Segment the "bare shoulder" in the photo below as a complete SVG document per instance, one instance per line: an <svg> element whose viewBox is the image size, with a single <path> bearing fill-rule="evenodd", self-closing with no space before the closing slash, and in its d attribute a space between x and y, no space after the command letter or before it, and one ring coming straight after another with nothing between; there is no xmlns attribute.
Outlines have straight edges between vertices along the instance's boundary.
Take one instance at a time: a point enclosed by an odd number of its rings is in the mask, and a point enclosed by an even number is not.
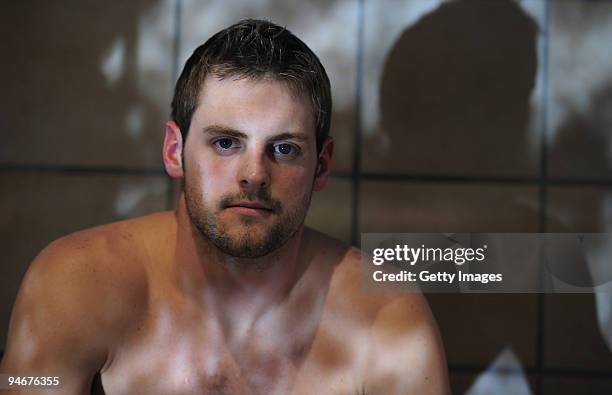
<svg viewBox="0 0 612 395"><path fill-rule="evenodd" d="M155 256L156 251L151 250L158 245L157 240L152 240L152 229L157 228L166 216L166 212L133 219L116 222L76 232L54 241L39 253L28 269L20 291L24 296L40 294L43 289L54 288L53 294L60 296L64 294L68 297L92 295L94 306L103 307L107 298L117 300L109 300L110 304L129 296L144 280L148 255ZM87 304L89 298L78 300L78 304Z"/></svg>
<svg viewBox="0 0 612 395"><path fill-rule="evenodd" d="M59 369L69 375L72 370L94 372L100 369L105 362L114 342L132 321L146 310L146 257L148 244L153 244L143 231L153 224L164 220L165 213L101 226L77 232L54 241L38 254L30 266L22 282L12 313L5 355L2 362L2 369L14 371L37 369L44 371ZM87 385L83 381L75 379L76 386Z"/></svg>
<svg viewBox="0 0 612 395"><path fill-rule="evenodd" d="M325 324L330 332L343 329L342 339L353 350L361 349L361 375L366 393L398 394L403 393L444 394L449 393L446 362L436 323L426 300L418 290L411 292L370 292L363 286L362 271L362 258L365 254L358 249L331 239L321 238L320 243L330 251L335 251L337 261L332 277L326 303L327 318Z"/></svg>

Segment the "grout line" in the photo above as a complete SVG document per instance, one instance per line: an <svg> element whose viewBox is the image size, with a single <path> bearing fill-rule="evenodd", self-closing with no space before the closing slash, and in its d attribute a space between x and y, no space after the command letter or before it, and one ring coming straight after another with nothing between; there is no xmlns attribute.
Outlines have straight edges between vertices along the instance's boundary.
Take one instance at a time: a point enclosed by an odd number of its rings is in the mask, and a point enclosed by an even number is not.
<svg viewBox="0 0 612 395"><path fill-rule="evenodd" d="M36 173L81 174L117 175L133 175L150 176L167 175L162 167L158 168L135 168L116 166L90 166L68 165L50 165L38 164L34 165L20 164L0 164L0 173Z"/></svg>
<svg viewBox="0 0 612 395"><path fill-rule="evenodd" d="M602 370L584 370L562 369L544 369L538 370L537 368L519 367L514 368L510 367L501 367L490 372L493 374L505 374L528 375L537 376L539 374L547 378L582 378L605 379L612 382L612 376L610 375L610 371ZM486 371L490 366L478 365L449 364L449 372L461 373L480 374Z"/></svg>
<svg viewBox="0 0 612 395"><path fill-rule="evenodd" d="M548 192L548 156L547 137L548 133L549 79L549 53L550 31L549 6L549 0L545 0L543 4L543 37L542 60L542 88L541 97L542 103L540 139L540 167L539 190L539 232L544 234L547 230ZM545 296L539 293L537 298L536 321L536 368L537 372L536 379L536 394L543 394L542 376L544 371L544 336ZM544 278L541 265L538 271L538 281L542 290Z"/></svg>
<svg viewBox="0 0 612 395"><path fill-rule="evenodd" d="M393 183L400 182L404 182L408 183L413 182L434 183L445 182L452 183L481 184L521 184L535 186L540 186L541 181L541 177L516 177L510 176L506 177L469 175L446 175L442 174L438 175L420 174L400 174L378 173L362 172L360 178L362 181L377 182L388 182ZM547 186L589 186L612 187L612 180L608 179L584 178L569 178L560 177L556 178L546 178ZM339 179L351 179L353 173L349 172L335 172L331 177Z"/></svg>
<svg viewBox="0 0 612 395"><path fill-rule="evenodd" d="M172 46L173 57L172 68L172 81L175 82L179 75L179 62L181 39L182 39L181 32L182 8L182 0L175 0L174 14L173 29L173 34L174 34ZM171 88L174 88L174 83L173 85Z"/></svg>
<svg viewBox="0 0 612 395"><path fill-rule="evenodd" d="M351 217L351 245L360 246L360 220L359 216L360 196L361 146L362 135L361 116L362 85L363 73L363 56L364 38L365 22L364 18L365 12L365 0L358 0L357 7L357 38L356 71L356 80L354 110L354 130L353 163L351 175L352 184Z"/></svg>

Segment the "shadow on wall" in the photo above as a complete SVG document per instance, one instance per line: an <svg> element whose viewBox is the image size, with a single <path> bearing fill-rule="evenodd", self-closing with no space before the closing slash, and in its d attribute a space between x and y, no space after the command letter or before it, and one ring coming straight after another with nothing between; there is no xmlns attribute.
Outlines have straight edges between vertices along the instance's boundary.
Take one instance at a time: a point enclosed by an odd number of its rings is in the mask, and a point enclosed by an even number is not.
<svg viewBox="0 0 612 395"><path fill-rule="evenodd" d="M517 5L510 1L494 2L457 1L444 4L403 32L392 49L385 65L381 85L381 123L385 144L380 147L375 159L389 171L416 174L508 175L533 172L536 168L528 153L526 128L529 114L529 98L534 85L536 69L536 25Z"/></svg>
<svg viewBox="0 0 612 395"><path fill-rule="evenodd" d="M529 100L535 81L537 63L536 46L537 26L515 3L507 2L456 1L443 4L403 32L394 45L386 61L381 82L380 103L381 124L379 134L371 137L384 141L372 155L381 165L375 165L381 170L404 174L505 176L535 174L537 164L529 156L527 127L529 119ZM508 368L518 372L518 381L524 383L526 379L520 367L534 360L531 344L519 344L522 336L510 336L507 321L519 322L528 312L521 308L534 302L528 297L485 295L427 295L433 312L438 322L450 366L493 366L503 352L517 351L517 359ZM482 231L483 220L430 218L429 223L439 224L439 229L426 229L432 232L457 231L461 232ZM451 369L451 383L454 393L464 393L472 386L471 394L479 390L475 375L458 379ZM454 207L454 211L465 209L453 203L453 196L448 195L437 203ZM504 231L509 225L490 223L490 231ZM522 224L524 231L534 231L530 224ZM531 328L527 333L535 334L535 328ZM482 210L472 209L477 215Z"/></svg>
<svg viewBox="0 0 612 395"><path fill-rule="evenodd" d="M508 176L538 176L537 147L531 147L527 128L530 116L530 97L535 84L537 66L536 39L538 33L536 23L513 1L464 1L460 0L443 4L403 32L393 47L386 61L381 85L380 128L364 145L366 166L377 171L413 175ZM536 363L536 295L427 295L439 324L451 366L491 366L504 353L515 351L519 360L512 367L522 378L522 388L534 387L534 375L526 376L520 367L534 368ZM579 149L573 161L579 162L589 158L604 162L610 167L609 152L604 152L610 145L609 133L598 133L590 139L579 133L568 133L593 120L604 126L599 120L605 114L600 107L610 103L609 91L597 96L593 108L597 113L573 120L561 128L559 140L569 153L568 145ZM581 322L591 322L590 339L579 339L607 359L609 353L597 328L594 295L581 295ZM548 317L544 324L545 368L556 368L554 348L558 348L567 332L557 330ZM454 218L430 218L429 223L438 224L439 229L426 229L431 232L467 232L482 231L483 219L458 223ZM454 392L463 394L474 382L474 376L458 374L453 381ZM509 225L490 221L488 232L506 232ZM548 225L550 231L585 231L560 226L551 218ZM448 195L444 204L459 211L477 208L457 207L454 196ZM602 206L596 205L588 215L599 223ZM535 232L532 222L517 226L520 231ZM537 218L537 202L528 208L533 218ZM406 231L420 232L405 218ZM480 379L480 387L472 386L469 394L477 394L483 385ZM507 388L510 394L516 389L501 385L498 390ZM554 305L547 305L549 313L554 313ZM601 226L589 231L606 231ZM554 302L557 296L546 298Z"/></svg>

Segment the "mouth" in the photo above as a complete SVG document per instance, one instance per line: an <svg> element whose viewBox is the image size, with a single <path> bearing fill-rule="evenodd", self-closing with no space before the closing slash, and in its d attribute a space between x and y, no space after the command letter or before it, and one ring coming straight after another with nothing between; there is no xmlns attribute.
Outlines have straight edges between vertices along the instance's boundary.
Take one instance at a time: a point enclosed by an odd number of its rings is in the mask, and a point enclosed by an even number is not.
<svg viewBox="0 0 612 395"><path fill-rule="evenodd" d="M273 213L274 211L271 207L257 202L245 201L234 203L228 205L226 209L241 215L252 216L267 216Z"/></svg>
<svg viewBox="0 0 612 395"><path fill-rule="evenodd" d="M234 203L229 205L229 207L243 207L262 210L273 211L272 208L266 205L257 202L245 201L241 201L243 202Z"/></svg>

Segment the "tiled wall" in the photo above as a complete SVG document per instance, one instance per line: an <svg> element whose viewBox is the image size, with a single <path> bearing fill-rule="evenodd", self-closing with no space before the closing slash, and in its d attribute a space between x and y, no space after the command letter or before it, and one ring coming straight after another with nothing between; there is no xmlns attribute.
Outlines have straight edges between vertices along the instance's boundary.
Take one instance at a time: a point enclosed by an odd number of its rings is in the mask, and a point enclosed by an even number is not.
<svg viewBox="0 0 612 395"><path fill-rule="evenodd" d="M98 224L174 207L175 186L164 176L160 153L164 121L168 117L173 81L191 51L214 32L243 17L267 18L289 27L318 53L329 72L334 92L333 134L336 140L335 176L327 189L315 195L307 223L354 244L362 232L608 232L612 222L612 0L489 0L457 1L424 0L248 1L145 0L94 4L75 0L2 2L0 9L1 54L0 143L0 231L3 256L0 271L0 341L4 342L10 310L22 276L37 251L61 235ZM475 379L507 349L516 357L532 394L612 394L612 355L597 323L596 298L592 295L428 295L445 343L454 393L475 391Z"/></svg>

